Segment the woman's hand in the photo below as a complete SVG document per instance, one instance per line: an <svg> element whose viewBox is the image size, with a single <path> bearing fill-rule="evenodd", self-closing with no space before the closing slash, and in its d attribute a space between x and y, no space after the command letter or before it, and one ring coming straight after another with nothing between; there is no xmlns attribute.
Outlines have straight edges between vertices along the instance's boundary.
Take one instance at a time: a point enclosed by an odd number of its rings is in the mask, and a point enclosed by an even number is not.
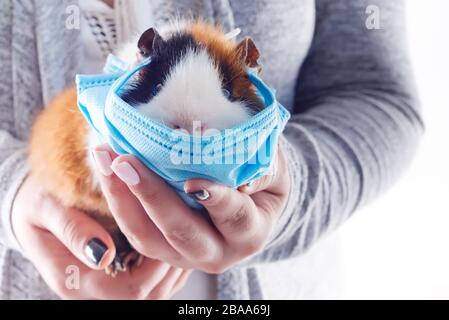
<svg viewBox="0 0 449 320"><path fill-rule="evenodd" d="M62 298L71 299L163 299L170 296L184 285L189 273L181 269L172 267L166 263L146 258L139 267L134 270L118 274L115 279L107 275L101 270L111 263L115 255L115 249L112 239L104 228L84 213L72 208L65 208L52 198L44 193L34 179L29 176L24 183L18 193L14 203L12 215L13 228L24 253L33 263L49 286ZM94 255L91 247L93 238L97 246Z"/></svg>
<svg viewBox="0 0 449 320"><path fill-rule="evenodd" d="M289 173L285 157L281 149L278 153L274 174L264 176L253 184L236 190L204 180L190 180L185 183L185 191L198 199L207 210L212 221L213 225L185 204L181 198L158 176L149 170L135 157L130 155L118 156L107 146L99 146L93 151L98 168L102 189L111 210L120 228L134 248L145 256L160 260L182 268L197 269L210 273L220 273L263 248L274 226L284 209L290 187Z"/></svg>

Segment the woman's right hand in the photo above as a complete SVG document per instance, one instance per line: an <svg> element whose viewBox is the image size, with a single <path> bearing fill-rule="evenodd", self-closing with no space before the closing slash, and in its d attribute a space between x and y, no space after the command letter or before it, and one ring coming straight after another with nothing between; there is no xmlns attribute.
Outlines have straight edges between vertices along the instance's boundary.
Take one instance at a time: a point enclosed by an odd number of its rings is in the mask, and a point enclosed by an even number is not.
<svg viewBox="0 0 449 320"><path fill-rule="evenodd" d="M35 179L28 177L24 182L17 195L13 205L12 218L13 230L25 256L33 263L49 286L61 297L67 299L164 299L171 296L184 285L190 272L182 269L172 267L166 263L146 258L138 268L125 272L119 273L114 279L101 270L111 263L115 255L115 247L109 234L101 225L84 213L74 208L66 208L44 192Z"/></svg>

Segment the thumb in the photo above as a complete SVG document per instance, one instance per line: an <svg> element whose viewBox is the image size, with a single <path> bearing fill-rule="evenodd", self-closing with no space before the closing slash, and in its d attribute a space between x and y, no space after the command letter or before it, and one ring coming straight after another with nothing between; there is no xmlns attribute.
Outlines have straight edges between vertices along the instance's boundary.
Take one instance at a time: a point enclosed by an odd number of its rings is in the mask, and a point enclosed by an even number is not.
<svg viewBox="0 0 449 320"><path fill-rule="evenodd" d="M42 206L42 211L43 221L40 222L42 228L46 229L56 236L70 251L70 252L89 267L100 270L105 268L113 261L116 251L113 241L109 233L96 221L85 213L77 209L64 207L52 198L48 198Z"/></svg>

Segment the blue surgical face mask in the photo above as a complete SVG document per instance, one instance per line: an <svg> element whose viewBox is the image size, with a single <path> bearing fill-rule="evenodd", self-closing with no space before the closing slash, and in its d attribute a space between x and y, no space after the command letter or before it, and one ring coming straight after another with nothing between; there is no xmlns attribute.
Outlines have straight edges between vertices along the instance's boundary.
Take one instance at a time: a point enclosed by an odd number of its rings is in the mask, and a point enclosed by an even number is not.
<svg viewBox="0 0 449 320"><path fill-rule="evenodd" d="M234 127L205 136L193 135L172 129L157 121L153 120L120 98L120 94L133 75L152 61L148 59L136 67L128 68L124 62L113 56L109 56L105 68L105 73L96 75L77 75L78 106L91 126L95 130L102 141L109 144L117 154L134 154L149 168L159 175L173 187L192 208L199 205L183 192L184 181L194 178L208 179L235 188L252 182L270 171L276 153L278 138L290 116L287 110L276 100L274 92L253 72L248 73L249 79L255 86L265 108L246 121Z"/></svg>

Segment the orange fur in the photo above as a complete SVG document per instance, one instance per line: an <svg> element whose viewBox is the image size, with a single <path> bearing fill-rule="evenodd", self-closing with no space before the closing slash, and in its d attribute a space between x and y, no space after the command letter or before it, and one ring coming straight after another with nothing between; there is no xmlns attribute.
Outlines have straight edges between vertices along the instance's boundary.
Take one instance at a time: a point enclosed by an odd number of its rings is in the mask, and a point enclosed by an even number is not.
<svg viewBox="0 0 449 320"><path fill-rule="evenodd" d="M93 190L91 173L87 165L86 151L88 126L77 106L76 88L70 88L57 97L43 110L36 120L31 132L29 150L29 162L31 169L31 174L39 180L47 192L59 200L63 205L78 208L86 211L91 215L108 224L113 223L107 219L110 215L107 204L99 191Z"/></svg>

